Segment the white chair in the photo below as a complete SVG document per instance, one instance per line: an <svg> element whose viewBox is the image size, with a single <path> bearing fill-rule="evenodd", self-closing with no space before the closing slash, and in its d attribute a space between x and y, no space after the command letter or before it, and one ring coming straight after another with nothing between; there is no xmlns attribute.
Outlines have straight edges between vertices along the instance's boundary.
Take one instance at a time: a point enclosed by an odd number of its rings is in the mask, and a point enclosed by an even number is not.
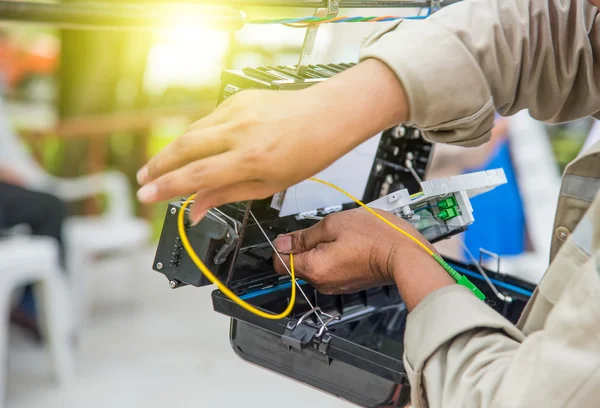
<svg viewBox="0 0 600 408"><path fill-rule="evenodd" d="M39 322L43 337L49 349L56 379L61 383L68 381L72 375L72 357L69 337L71 312L70 297L66 278L59 265L57 244L52 238L20 236L16 237L0 238L0 315L4 319L0 323L0 407L4 405L7 374L7 360L9 315L13 291L27 284L33 284L34 292L36 297Z"/></svg>
<svg viewBox="0 0 600 408"><path fill-rule="evenodd" d="M0 165L8 165L23 178L29 188L54 194L66 202L71 202L103 194L107 197L108 208L102 215L70 217L66 222L65 237L68 252L67 271L73 287L74 306L76 311L75 322L78 327L83 323L88 306L86 299L86 274L92 262L97 255L117 253L133 256L139 255L139 251L147 244L151 235L151 226L147 221L134 216L130 184L123 173L111 171L70 179L59 178L48 174L29 154L10 125L1 98L0 100Z"/></svg>

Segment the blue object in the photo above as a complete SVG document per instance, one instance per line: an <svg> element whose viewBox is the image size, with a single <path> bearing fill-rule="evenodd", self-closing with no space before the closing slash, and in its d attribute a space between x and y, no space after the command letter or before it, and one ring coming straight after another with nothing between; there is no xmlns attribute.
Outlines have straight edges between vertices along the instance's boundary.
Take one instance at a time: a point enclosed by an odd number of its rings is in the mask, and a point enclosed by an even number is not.
<svg viewBox="0 0 600 408"><path fill-rule="evenodd" d="M498 288L504 288L510 290L528 297L532 296L533 292L514 285L491 278L490 277L490 281ZM458 271L463 274L479 280L485 281L482 275L468 270L457 265L453 263L449 263L452 267ZM482 285L487 285L483 282L482 282Z"/></svg>
<svg viewBox="0 0 600 408"><path fill-rule="evenodd" d="M509 140L504 138L496 147L487 163L479 169L471 169L467 172L487 170L497 168L503 168L507 179L507 184L500 186L489 192L482 194L471 199L474 212L475 221L463 235L466 246L474 256L478 257L479 249L483 248L501 256L518 255L525 251L525 219L523 205L510 155ZM463 260L471 261L463 249Z"/></svg>

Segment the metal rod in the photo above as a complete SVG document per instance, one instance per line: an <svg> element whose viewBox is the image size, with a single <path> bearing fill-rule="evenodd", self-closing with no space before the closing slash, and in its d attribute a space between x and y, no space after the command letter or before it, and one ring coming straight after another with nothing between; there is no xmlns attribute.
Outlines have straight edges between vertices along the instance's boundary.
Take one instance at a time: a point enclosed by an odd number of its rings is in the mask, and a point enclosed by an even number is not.
<svg viewBox="0 0 600 408"><path fill-rule="evenodd" d="M405 165L415 180L420 184L422 183L422 180L414 168L413 163L413 158L411 153L409 153L410 158L409 156L405 161Z"/></svg>
<svg viewBox="0 0 600 408"><path fill-rule="evenodd" d="M309 8L327 8L327 0L220 0L219 4L238 7L243 6L268 7L286 7ZM404 0L339 0L339 8L410 8L425 8L430 7L432 1ZM452 4L462 0L442 0L440 4L444 6ZM196 0L196 3L211 4L212 0Z"/></svg>
<svg viewBox="0 0 600 408"><path fill-rule="evenodd" d="M465 243L461 241L461 244L471 261L472 264L476 267L483 277L487 284L493 292L497 298L504 302L508 303L512 302L512 298L510 296L506 296L500 292L489 278L487 274L483 268L468 248Z"/></svg>
<svg viewBox="0 0 600 408"><path fill-rule="evenodd" d="M154 30L164 26L170 14L184 14L188 20L197 14L199 22L205 27L232 30L237 30L243 27L244 19L241 12L226 7L284 7L307 8L327 8L328 0L218 0L198 0L193 4L143 4L138 0L129 0L130 4L125 5L109 4L106 0L91 4L55 3L6 0L0 0L0 21L9 21L48 24L62 29L83 30L115 30L119 31ZM432 1L400 0L343 0L339 2L339 8L429 8ZM461 0L442 0L443 7Z"/></svg>
<svg viewBox="0 0 600 408"><path fill-rule="evenodd" d="M290 276L291 277L292 275L290 270L273 244L257 219L254 215L252 211L249 212L254 221L261 231L267 240L274 251L274 252L279 259ZM303 290L300 284L296 280L292 283L295 284L305 299L308 304L312 309L316 309L315 308ZM324 322L319 314L317 312L317 316L321 323L324 324Z"/></svg>
<svg viewBox="0 0 600 408"><path fill-rule="evenodd" d="M238 234L239 237L237 245L232 256L232 258L226 281L226 286L230 283L233 277L237 260L244 238L249 217L251 205L252 205L252 201L247 201L240 232Z"/></svg>
<svg viewBox="0 0 600 408"><path fill-rule="evenodd" d="M184 18L191 23L197 22L204 27L219 29L236 30L243 27L244 20L241 12L221 5L217 6L176 4L167 6L158 4L134 4L122 5L100 2L93 4L30 2L26 1L0 0L0 20L47 24L65 29L82 30L115 30L119 31L152 30L160 29L170 22L177 23L177 18Z"/></svg>

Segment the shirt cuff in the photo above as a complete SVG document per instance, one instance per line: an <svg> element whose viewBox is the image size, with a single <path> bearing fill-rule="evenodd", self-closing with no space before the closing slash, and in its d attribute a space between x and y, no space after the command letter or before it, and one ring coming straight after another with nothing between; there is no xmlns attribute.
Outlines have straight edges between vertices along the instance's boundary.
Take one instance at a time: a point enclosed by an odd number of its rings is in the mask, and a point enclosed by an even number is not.
<svg viewBox="0 0 600 408"><path fill-rule="evenodd" d="M396 75L402 84L407 96L409 107L409 123L420 128L426 138L432 141L471 146L479 145L489 140L494 121L495 108L489 86L479 65L463 43L454 34L432 21L409 21L405 20L394 23L368 37L363 44L360 56L361 61L370 58L377 59L386 64Z"/></svg>
<svg viewBox="0 0 600 408"><path fill-rule="evenodd" d="M468 331L481 328L501 330L515 340L521 342L526 336L507 320L475 296L467 289L458 285L450 285L428 294L408 316L405 338L405 357L414 372L419 373L427 361L439 348L459 335Z"/></svg>

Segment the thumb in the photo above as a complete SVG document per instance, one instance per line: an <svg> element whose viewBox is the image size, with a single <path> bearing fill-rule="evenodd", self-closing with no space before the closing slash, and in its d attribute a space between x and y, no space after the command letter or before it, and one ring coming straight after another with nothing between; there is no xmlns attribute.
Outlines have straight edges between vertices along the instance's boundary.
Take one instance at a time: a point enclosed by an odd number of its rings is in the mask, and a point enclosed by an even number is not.
<svg viewBox="0 0 600 408"><path fill-rule="evenodd" d="M321 262L321 255L319 251L307 251L307 252L294 255L294 267L296 279L310 279L312 276L315 270L319 270L319 265ZM282 275L287 275L291 269L290 256L284 254L280 259L276 256L273 257L274 261L274 268L276 272Z"/></svg>
<svg viewBox="0 0 600 408"><path fill-rule="evenodd" d="M325 226L325 221L321 221L310 228L293 232L289 234L278 236L274 242L274 245L278 252L284 254L300 254L311 250L321 243L332 242L335 238Z"/></svg>

